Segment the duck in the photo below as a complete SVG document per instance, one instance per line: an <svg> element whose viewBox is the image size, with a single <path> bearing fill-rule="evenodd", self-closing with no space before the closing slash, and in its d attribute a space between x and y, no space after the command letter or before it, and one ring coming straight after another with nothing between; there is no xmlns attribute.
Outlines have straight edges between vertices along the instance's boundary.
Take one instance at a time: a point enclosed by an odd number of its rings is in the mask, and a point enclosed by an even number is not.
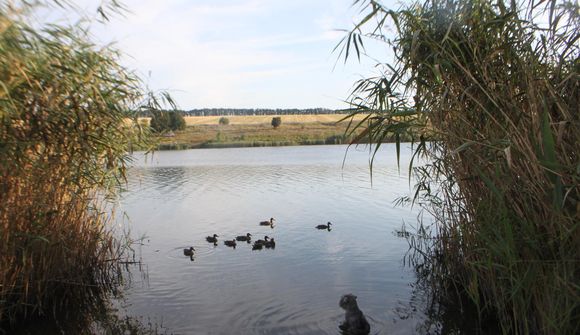
<svg viewBox="0 0 580 335"><path fill-rule="evenodd" d="M254 246L258 245L262 246L267 242L269 238L268 236L264 236L264 240L259 239L254 242Z"/></svg>
<svg viewBox="0 0 580 335"><path fill-rule="evenodd" d="M236 239L238 241L248 241L248 243L251 239L252 234L248 233L244 236L245 235L237 236Z"/></svg>
<svg viewBox="0 0 580 335"><path fill-rule="evenodd" d="M224 241L224 244L227 246L235 248L236 246L236 240L234 239L230 240L232 241L228 240Z"/></svg>
<svg viewBox="0 0 580 335"><path fill-rule="evenodd" d="M330 230L330 226L333 224L331 222L327 222L327 224L325 225L318 225L314 228L318 229L323 230L321 229L326 229Z"/></svg>
<svg viewBox="0 0 580 335"><path fill-rule="evenodd" d="M269 240L264 242L264 246L269 249L272 248L272 249L275 248L275 243L274 238L272 238Z"/></svg>
<svg viewBox="0 0 580 335"><path fill-rule="evenodd" d="M263 244L255 244L252 246L252 250L262 250L263 248Z"/></svg>
<svg viewBox="0 0 580 335"><path fill-rule="evenodd" d="M262 221L258 224L265 226L273 226L275 219L271 217L269 221Z"/></svg>
<svg viewBox="0 0 580 335"><path fill-rule="evenodd" d="M187 248L183 249L183 252L185 256L193 256L195 249L192 247Z"/></svg>
<svg viewBox="0 0 580 335"><path fill-rule="evenodd" d="M207 242L210 242L217 243L217 237L219 237L219 235L215 234L214 233L212 238L212 236L207 236L206 238Z"/></svg>

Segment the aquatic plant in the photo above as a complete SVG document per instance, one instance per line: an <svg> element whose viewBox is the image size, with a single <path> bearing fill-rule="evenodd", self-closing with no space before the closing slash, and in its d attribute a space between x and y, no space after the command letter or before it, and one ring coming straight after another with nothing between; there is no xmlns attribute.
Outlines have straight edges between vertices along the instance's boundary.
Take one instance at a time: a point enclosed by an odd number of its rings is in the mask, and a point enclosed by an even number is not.
<svg viewBox="0 0 580 335"><path fill-rule="evenodd" d="M93 45L83 22L71 27L32 22L29 15L35 8L27 2L12 1L0 4L0 157L0 282L0 323L55 312L65 307L89 305L115 289L120 279L117 261L122 257L126 241L115 238L111 225L111 210L107 202L122 185L132 143L146 143L147 131L137 122L129 121L135 111L156 108L160 100L145 91L139 78L119 64L119 53L115 49ZM108 11L100 8L101 16L105 19Z"/></svg>
<svg viewBox="0 0 580 335"><path fill-rule="evenodd" d="M367 39L385 42L394 56L393 62L376 65L381 74L356 82L350 101L352 115L367 114L362 121L352 122L350 130L363 130L355 139L375 143L375 154L385 136L395 136L399 156L400 136L406 134L414 139L414 155L408 170L419 156L428 157L428 164L414 168L417 183L414 197L403 200L421 203L434 214L434 226L421 225L418 230L422 243L412 237L411 242L431 270L430 283L441 301L462 297L477 309L480 322L490 317L498 321L503 333L573 334L578 332L580 309L579 267L580 167L580 74L580 19L578 3L557 0L524 2L477 0L423 1L392 10L373 0L357 0L363 17L346 36L337 49L345 58L364 57ZM387 30L395 31L392 39Z"/></svg>

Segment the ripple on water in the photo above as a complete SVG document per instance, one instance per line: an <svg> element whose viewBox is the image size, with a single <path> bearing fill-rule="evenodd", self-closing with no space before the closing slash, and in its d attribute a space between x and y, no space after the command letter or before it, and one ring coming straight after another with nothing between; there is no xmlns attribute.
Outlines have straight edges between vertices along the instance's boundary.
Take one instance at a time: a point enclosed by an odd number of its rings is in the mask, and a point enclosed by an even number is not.
<svg viewBox="0 0 580 335"><path fill-rule="evenodd" d="M409 183L406 175L399 175L395 162L375 166L372 184L369 175L367 154L353 153L354 160L341 169L345 147L297 147L293 148L166 152L157 154L154 165L141 164L129 171L129 192L123 193L122 206L133 222L132 231L149 236L154 245L143 247L143 259L148 268L147 285L133 285L127 292L131 314L159 318L172 333L193 334L336 334L344 312L337 306L340 295L353 292L359 296L359 304L369 320L374 334L410 333L415 320L394 321L400 300L409 299L412 275L400 265L408 245L392 233L405 221L413 221L416 214L407 209L394 209L392 203L396 196L407 191ZM223 241L250 232L255 240L267 235L276 239L276 250L251 251L251 245L240 241L234 250L223 245ZM274 216L277 222L274 228L258 226L258 222ZM333 222L332 231L318 231L314 227L329 221ZM205 242L205 235L219 234L218 246ZM196 249L193 263L182 251L191 245Z"/></svg>

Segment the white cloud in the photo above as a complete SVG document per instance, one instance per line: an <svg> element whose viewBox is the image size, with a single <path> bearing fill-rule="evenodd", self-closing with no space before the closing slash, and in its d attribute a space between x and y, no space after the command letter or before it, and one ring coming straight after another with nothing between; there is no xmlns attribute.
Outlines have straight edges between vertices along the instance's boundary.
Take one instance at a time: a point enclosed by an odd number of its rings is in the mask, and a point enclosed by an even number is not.
<svg viewBox="0 0 580 335"><path fill-rule="evenodd" d="M355 78L352 74L362 70L356 66L342 67L332 72L338 54L332 54L332 50L343 34L335 29L351 27L352 19L351 0L297 0L293 1L281 0L126 0L125 5L132 11L124 17L115 16L106 26L94 25L96 37L104 44L115 40L118 48L128 55L122 61L130 68L134 68L145 77L150 71L149 84L153 90L167 90L172 94L183 109L205 107L344 107L339 101L345 98ZM78 6L94 12L96 1L85 0Z"/></svg>

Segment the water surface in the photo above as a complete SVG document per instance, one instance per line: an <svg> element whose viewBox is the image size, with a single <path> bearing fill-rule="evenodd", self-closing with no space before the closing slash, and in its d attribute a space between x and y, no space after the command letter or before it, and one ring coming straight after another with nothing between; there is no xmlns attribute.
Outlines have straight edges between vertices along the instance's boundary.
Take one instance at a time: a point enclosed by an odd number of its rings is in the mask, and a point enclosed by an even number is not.
<svg viewBox="0 0 580 335"><path fill-rule="evenodd" d="M120 208L128 214L132 236L147 236L139 251L147 270L142 274L135 267L131 284L125 293L128 314L150 318L162 323L169 332L177 334L336 334L344 313L337 305L342 294L352 293L358 296L359 305L371 324L372 334L412 334L422 320L421 316L407 313L412 295L413 272L402 265L402 258L408 248L407 242L393 233L405 222L414 224L418 212L393 206L396 197L409 194L409 180L406 173L410 152L406 147L401 154L401 172L397 167L394 146L385 145L381 150L370 177L368 148L350 148L344 162L347 146L319 146L213 149L158 152L146 158L137 152L134 167L130 169L128 191L123 194ZM267 235L276 239L276 249L253 251L249 245L239 241L236 249L226 247L222 241L250 232L256 239ZM216 233L221 237L217 248L205 241L205 236ZM197 251L193 261L183 255L183 248L193 246ZM257 222L271 218L276 218L275 228L259 226ZM332 231L316 230L315 225L333 222Z"/></svg>

